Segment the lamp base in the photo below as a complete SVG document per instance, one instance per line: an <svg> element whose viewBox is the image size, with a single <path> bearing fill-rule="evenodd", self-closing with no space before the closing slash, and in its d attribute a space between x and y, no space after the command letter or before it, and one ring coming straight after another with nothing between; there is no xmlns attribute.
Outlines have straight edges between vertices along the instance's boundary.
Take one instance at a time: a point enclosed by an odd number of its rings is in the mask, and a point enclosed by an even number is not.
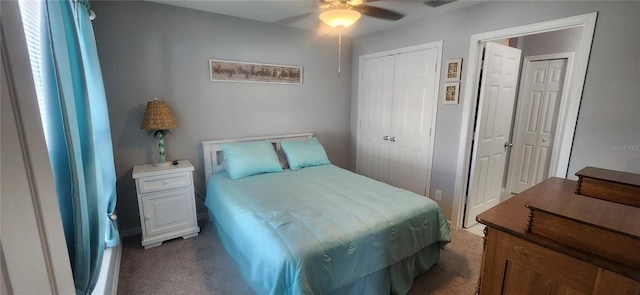
<svg viewBox="0 0 640 295"><path fill-rule="evenodd" d="M166 161L164 162L159 162L153 163L153 166L158 167L166 167L171 166L172 162L170 161Z"/></svg>

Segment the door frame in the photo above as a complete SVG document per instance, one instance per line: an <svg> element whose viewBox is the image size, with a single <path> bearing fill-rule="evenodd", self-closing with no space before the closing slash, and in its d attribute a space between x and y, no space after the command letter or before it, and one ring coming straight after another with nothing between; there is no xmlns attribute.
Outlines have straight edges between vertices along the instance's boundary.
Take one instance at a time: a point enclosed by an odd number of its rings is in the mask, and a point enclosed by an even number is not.
<svg viewBox="0 0 640 295"><path fill-rule="evenodd" d="M470 41L467 72L467 82L465 86L461 127L453 202L452 227L458 229L462 227L464 214L464 203L466 202L469 177L468 173L471 165L471 155L473 135L473 128L475 123L478 87L478 82L482 57L482 48L484 42L579 27L583 27L580 44L573 73L569 81L572 86L567 97L567 109L566 120L557 128L563 132L560 136L559 147L558 165L553 173L554 176L567 177L568 166L575 128L577 123L577 117L586 75L586 73L597 16L597 12L591 13L531 24L471 35Z"/></svg>
<svg viewBox="0 0 640 295"><path fill-rule="evenodd" d="M563 130L560 128L567 119L569 109L569 105L566 99L568 97L571 86L570 76L572 76L575 57L575 52L566 52L562 53L558 53L529 56L525 56L521 68L521 73L526 73L531 62L558 59L567 59L563 84L561 94L561 98L556 125L554 133L553 144L551 151L551 156L550 160L548 177L556 176L554 172L558 170L558 163L561 151L560 145L555 144L561 140ZM519 82L520 87L517 98L516 103L515 115L513 123L512 136L511 142L515 143L518 139L520 135L516 125L522 115L520 102L523 95L524 87L522 87L523 75L520 75ZM511 172L511 159L513 151L510 152L507 168L507 182L506 186L508 194L510 188L512 175Z"/></svg>
<svg viewBox="0 0 640 295"><path fill-rule="evenodd" d="M356 160L355 171L358 171L359 166L357 153L359 152L358 144L361 135L360 128L360 118L362 118L362 111L360 102L362 98L362 65L364 60L374 58L428 49L435 48L437 49L436 66L435 96L432 116L430 137L431 138L427 153L429 165L427 174L425 196L429 197L431 179L433 164L433 155L435 143L435 131L438 103L438 96L440 85L440 75L439 75L442 63L442 51L444 40L432 42L411 46L388 50L363 55L359 56L359 62L358 85L358 100L356 136Z"/></svg>

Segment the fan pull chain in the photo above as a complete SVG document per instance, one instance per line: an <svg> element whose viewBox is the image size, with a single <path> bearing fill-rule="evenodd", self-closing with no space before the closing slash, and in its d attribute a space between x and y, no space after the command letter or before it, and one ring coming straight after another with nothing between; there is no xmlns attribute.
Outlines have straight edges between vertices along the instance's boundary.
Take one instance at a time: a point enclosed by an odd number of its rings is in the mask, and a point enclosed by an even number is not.
<svg viewBox="0 0 640 295"><path fill-rule="evenodd" d="M338 77L340 77L341 69L341 57L342 39L342 27L339 27L339 34L338 51Z"/></svg>

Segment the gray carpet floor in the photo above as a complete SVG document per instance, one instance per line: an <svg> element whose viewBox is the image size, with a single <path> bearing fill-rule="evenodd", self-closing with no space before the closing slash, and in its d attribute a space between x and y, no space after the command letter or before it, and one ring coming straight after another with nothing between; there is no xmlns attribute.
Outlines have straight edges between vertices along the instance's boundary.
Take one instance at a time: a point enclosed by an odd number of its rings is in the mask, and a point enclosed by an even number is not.
<svg viewBox="0 0 640 295"><path fill-rule="evenodd" d="M118 288L118 294L124 295L135 294L255 294L242 277L237 266L224 249L214 226L208 222L200 222L201 233L198 237L186 240L180 238L164 242L161 246L146 250L141 247L139 236L124 239ZM440 263L424 274L415 279L413 287L408 294L412 295L425 294L474 294L479 275L482 251L482 238L463 230L451 232L452 241L442 253Z"/></svg>

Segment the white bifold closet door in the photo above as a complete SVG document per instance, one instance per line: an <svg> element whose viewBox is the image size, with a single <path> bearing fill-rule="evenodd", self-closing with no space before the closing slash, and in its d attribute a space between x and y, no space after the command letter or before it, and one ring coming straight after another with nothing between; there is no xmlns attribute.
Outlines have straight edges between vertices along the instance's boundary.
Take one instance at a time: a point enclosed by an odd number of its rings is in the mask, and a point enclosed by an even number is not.
<svg viewBox="0 0 640 295"><path fill-rule="evenodd" d="M357 172L361 174L422 195L426 195L430 178L432 146L432 131L437 101L437 76L438 48L430 48L403 53L366 59L361 62L357 156Z"/></svg>
<svg viewBox="0 0 640 295"><path fill-rule="evenodd" d="M530 61L526 65L526 72L522 86L514 135L514 145L510 159L509 176L509 192L514 193L519 193L540 182L548 177L554 138L562 96L563 84L568 59Z"/></svg>

